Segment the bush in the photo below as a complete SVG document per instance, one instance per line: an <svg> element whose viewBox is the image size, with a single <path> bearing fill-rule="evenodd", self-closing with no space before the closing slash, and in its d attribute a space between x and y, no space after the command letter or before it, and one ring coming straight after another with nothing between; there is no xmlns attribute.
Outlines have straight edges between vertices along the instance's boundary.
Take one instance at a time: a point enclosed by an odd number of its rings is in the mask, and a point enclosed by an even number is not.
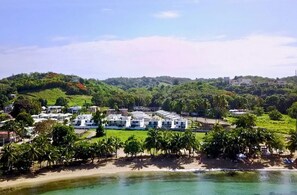
<svg viewBox="0 0 297 195"><path fill-rule="evenodd" d="M26 126L32 126L34 122L34 121L31 115L25 112L21 112L21 113L17 115L16 120L17 121L24 124Z"/></svg>
<svg viewBox="0 0 297 195"><path fill-rule="evenodd" d="M273 110L269 112L269 116L271 120L281 120L282 119L282 115L279 111L275 109L276 110Z"/></svg>
<svg viewBox="0 0 297 195"><path fill-rule="evenodd" d="M294 103L293 103L291 107L287 110L288 114L291 118L296 118L297 116L297 102L296 102Z"/></svg>

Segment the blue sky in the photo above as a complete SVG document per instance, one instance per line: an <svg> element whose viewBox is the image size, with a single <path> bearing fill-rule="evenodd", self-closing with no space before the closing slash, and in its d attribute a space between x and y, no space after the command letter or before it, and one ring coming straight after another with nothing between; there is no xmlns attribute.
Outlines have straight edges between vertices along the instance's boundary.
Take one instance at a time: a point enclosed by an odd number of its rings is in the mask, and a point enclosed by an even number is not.
<svg viewBox="0 0 297 195"><path fill-rule="evenodd" d="M296 23L297 13L297 0L132 0L128 1L116 0L0 0L0 78L23 72L43 72L52 71L101 79L123 76L131 77L168 75L194 78L245 75L255 75L273 77L292 76L297 68L297 27Z"/></svg>

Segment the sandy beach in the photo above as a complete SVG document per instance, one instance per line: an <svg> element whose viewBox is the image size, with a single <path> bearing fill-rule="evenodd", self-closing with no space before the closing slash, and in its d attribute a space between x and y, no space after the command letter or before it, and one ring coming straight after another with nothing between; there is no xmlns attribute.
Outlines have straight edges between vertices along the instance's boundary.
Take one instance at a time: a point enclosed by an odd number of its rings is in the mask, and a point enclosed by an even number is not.
<svg viewBox="0 0 297 195"><path fill-rule="evenodd" d="M0 180L0 191L11 191L16 189L32 187L50 182L91 177L92 176L104 176L125 174L132 173L159 172L186 172L209 171L232 170L248 170L283 171L295 171L297 170L295 165L285 165L279 158L273 159L273 158L257 160L249 163L238 162L236 163L229 160L219 159L211 159L203 157L191 157L185 156L177 158L178 157L152 157L148 155L144 155L136 158L128 158L121 155L116 159L110 159L100 160L99 162L89 163L64 167L59 167L52 169L45 168L26 175L11 177L2 177Z"/></svg>

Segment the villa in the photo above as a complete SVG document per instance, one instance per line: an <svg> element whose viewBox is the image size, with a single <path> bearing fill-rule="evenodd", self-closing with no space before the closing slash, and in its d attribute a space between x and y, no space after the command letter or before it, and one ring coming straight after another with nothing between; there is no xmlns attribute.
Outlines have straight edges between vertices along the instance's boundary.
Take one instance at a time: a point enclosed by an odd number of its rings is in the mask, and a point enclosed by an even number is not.
<svg viewBox="0 0 297 195"><path fill-rule="evenodd" d="M131 116L123 116L120 114L111 114L107 116L106 121L105 128L108 129L125 129L131 126Z"/></svg>

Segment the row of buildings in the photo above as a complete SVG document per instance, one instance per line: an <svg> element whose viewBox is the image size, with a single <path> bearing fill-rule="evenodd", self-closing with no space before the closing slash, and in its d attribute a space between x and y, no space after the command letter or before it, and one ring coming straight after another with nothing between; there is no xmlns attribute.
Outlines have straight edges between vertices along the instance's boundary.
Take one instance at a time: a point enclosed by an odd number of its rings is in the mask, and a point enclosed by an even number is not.
<svg viewBox="0 0 297 195"><path fill-rule="evenodd" d="M121 114L109 114L104 121L104 125L106 129L133 129L142 130L151 128L174 129L188 129L188 120L181 117L179 115L161 110L160 110L150 115L149 115L141 111L135 111L128 114L130 115L125 116ZM91 114L84 114L82 115L78 115L72 122L73 128L82 129L95 128L97 127L93 119Z"/></svg>

